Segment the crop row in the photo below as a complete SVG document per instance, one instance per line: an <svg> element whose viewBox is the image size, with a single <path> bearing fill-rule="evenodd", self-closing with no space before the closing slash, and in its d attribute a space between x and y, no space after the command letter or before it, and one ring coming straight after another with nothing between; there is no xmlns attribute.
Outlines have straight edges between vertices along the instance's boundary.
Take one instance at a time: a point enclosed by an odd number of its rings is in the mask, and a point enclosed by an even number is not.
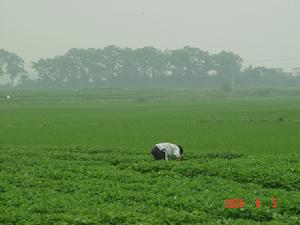
<svg viewBox="0 0 300 225"><path fill-rule="evenodd" d="M184 223L195 224L296 224L299 220L299 190L288 190L287 188L265 187L257 174L255 182L236 179L229 176L231 172L237 177L250 176L253 171L263 171L264 176L268 175L268 165L273 167L283 184L297 187L293 182L285 178L286 174L298 179L297 157L283 156L266 156L262 157L242 155L234 153L211 153L199 154L200 157L192 157L181 162L171 161L166 162L152 160L148 153L143 153L136 149L130 150L127 155L128 149L108 148L72 147L64 148L47 147L45 148L0 148L0 224L129 224L180 224ZM241 209L225 209L224 201L230 198L244 199L245 207ZM275 195L278 199L278 208L273 210L270 203ZM262 203L260 210L255 207L255 199L259 197ZM295 170L279 170L285 165ZM227 171L227 167L234 168ZM244 172L237 172L244 168Z"/></svg>

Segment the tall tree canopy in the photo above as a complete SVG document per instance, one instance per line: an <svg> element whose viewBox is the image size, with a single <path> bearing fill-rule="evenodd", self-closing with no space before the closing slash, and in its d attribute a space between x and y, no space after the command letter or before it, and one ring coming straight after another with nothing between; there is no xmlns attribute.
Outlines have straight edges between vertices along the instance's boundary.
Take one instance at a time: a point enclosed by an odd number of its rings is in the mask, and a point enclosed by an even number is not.
<svg viewBox="0 0 300 225"><path fill-rule="evenodd" d="M11 88L12 86L13 88L15 79L25 73L24 65L24 61L21 57L14 53L6 51L7 50L1 49L0 50L0 75L7 75L9 78L11 82Z"/></svg>
<svg viewBox="0 0 300 225"><path fill-rule="evenodd" d="M286 84L291 85L300 84L299 77L293 77L279 70L262 67L257 67L249 66L245 68L242 67L242 58L232 52L223 51L214 55L197 48L187 46L181 49L169 50L160 50L150 46L136 49L126 48L122 48L112 45L101 49L93 49L95 48L84 49L72 48L63 55L42 59L32 63L32 68L38 73L38 80L30 82L25 73L23 59L14 53L8 52L3 49L0 50L0 75L7 75L11 81L13 87L15 78L19 78L27 84L38 85L42 87L133 87L219 87L226 86L230 89L234 86L266 86Z"/></svg>
<svg viewBox="0 0 300 225"><path fill-rule="evenodd" d="M65 55L55 57L51 59L42 59L33 63L33 67L38 73L41 81L53 83L65 83L69 82L81 84L96 84L100 85L129 82L141 83L165 80L169 82L176 79L187 80L185 81L196 79L200 80L208 77L208 72L215 69L225 79L232 73L240 73L241 69L241 58L229 52L222 52L219 54L212 55L197 48L187 47L175 50L168 50L162 51L153 47L146 47L137 49L125 48L121 48L114 46L108 46L103 49L71 49Z"/></svg>

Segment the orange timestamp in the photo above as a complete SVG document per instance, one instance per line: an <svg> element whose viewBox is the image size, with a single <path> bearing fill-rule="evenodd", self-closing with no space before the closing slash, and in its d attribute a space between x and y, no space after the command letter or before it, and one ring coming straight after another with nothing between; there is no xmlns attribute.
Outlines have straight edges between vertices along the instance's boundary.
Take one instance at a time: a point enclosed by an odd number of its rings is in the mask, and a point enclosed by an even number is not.
<svg viewBox="0 0 300 225"><path fill-rule="evenodd" d="M227 208L233 209L234 208L244 208L245 206L245 201L246 200L242 199L235 198L225 199L225 203L224 207ZM272 205L271 205L274 209L278 207L278 202L277 198L273 197L272 200ZM257 198L255 202L255 204L256 208L260 208L262 204L262 203L260 199L261 198Z"/></svg>

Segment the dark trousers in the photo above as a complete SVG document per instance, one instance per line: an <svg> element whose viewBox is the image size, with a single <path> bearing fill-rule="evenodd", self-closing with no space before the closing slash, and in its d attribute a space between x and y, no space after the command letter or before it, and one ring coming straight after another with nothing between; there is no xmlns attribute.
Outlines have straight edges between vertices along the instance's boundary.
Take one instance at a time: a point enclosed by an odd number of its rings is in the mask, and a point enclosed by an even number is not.
<svg viewBox="0 0 300 225"><path fill-rule="evenodd" d="M157 146L154 146L151 151L151 152L153 156L156 160L160 160L165 159L165 152L161 151Z"/></svg>

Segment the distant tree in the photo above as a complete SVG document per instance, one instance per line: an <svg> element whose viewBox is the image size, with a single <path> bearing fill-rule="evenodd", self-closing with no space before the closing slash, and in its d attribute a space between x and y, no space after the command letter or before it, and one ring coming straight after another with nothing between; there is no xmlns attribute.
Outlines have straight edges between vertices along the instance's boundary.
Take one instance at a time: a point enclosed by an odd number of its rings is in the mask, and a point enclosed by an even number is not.
<svg viewBox="0 0 300 225"><path fill-rule="evenodd" d="M247 67L246 67L243 72L242 74L243 78L242 80L242 84L247 85L254 85L254 86L262 84L262 80L263 72L264 68L262 67L254 67L251 65Z"/></svg>
<svg viewBox="0 0 300 225"><path fill-rule="evenodd" d="M0 49L0 77L4 75L4 71L5 59L5 51L2 49Z"/></svg>
<svg viewBox="0 0 300 225"><path fill-rule="evenodd" d="M241 75L241 66L243 61L241 57L231 52L222 51L221 53L215 54L211 56L213 65L213 69L218 72L216 73L218 74L217 78L222 84L227 83L231 83L232 88L233 88L235 80Z"/></svg>
<svg viewBox="0 0 300 225"><path fill-rule="evenodd" d="M24 61L21 57L14 53L10 52L9 52L3 49L0 49L0 75L6 75L9 77L12 89L14 87L14 83L15 79L26 72L24 68Z"/></svg>
<svg viewBox="0 0 300 225"><path fill-rule="evenodd" d="M136 71L137 77L145 79L151 79L155 77L157 77L161 75L163 65L162 64L162 52L154 47L149 46L147 47L146 47L134 50L133 54L135 62L132 66L135 66L134 70Z"/></svg>
<svg viewBox="0 0 300 225"><path fill-rule="evenodd" d="M246 67L243 72L243 81L244 83L251 84L257 86L281 86L285 84L293 84L297 80L287 74L289 73L287 73L277 69L262 67L263 66L254 67L251 65L247 67Z"/></svg>
<svg viewBox="0 0 300 225"><path fill-rule="evenodd" d="M168 59L168 65L171 70L172 76L173 78L177 79L180 77L186 76L188 73L188 69L190 65L189 59L189 55L182 49L175 49L177 50L172 50L169 52Z"/></svg>
<svg viewBox="0 0 300 225"><path fill-rule="evenodd" d="M101 49L96 49L92 48L86 49L70 49L66 54L47 59L41 59L33 63L33 67L38 73L40 82L53 85L75 86L79 85L90 86L119 86L168 85L168 87L185 85L190 86L213 86L231 83L231 89L235 82L245 78L252 73L252 69L245 71L241 71L242 59L237 55L231 52L222 52L212 55L200 49L187 46L181 49L162 51L150 46L138 49L122 48L112 45Z"/></svg>
<svg viewBox="0 0 300 225"><path fill-rule="evenodd" d="M65 70L64 72L67 77L67 81L72 83L76 83L80 85L87 84L92 80L93 72L95 73L93 70L93 66L98 57L96 49L79 49L73 48L75 49L70 49L61 59L61 61L65 63Z"/></svg>
<svg viewBox="0 0 300 225"><path fill-rule="evenodd" d="M55 59L40 59L36 62L33 62L32 64L32 68L36 70L38 74L39 78L40 81L47 84L58 83L56 82L62 81L59 79L57 66L55 64ZM57 60L57 57L56 58Z"/></svg>
<svg viewBox="0 0 300 225"><path fill-rule="evenodd" d="M120 48L113 45L110 46L108 46L103 49L103 58L104 58L101 63L103 63L102 77L101 78L102 80L104 76L104 79L108 82L114 82L117 78L117 80L121 78L122 74L122 70L124 66L124 60L122 56L123 54L123 49Z"/></svg>

